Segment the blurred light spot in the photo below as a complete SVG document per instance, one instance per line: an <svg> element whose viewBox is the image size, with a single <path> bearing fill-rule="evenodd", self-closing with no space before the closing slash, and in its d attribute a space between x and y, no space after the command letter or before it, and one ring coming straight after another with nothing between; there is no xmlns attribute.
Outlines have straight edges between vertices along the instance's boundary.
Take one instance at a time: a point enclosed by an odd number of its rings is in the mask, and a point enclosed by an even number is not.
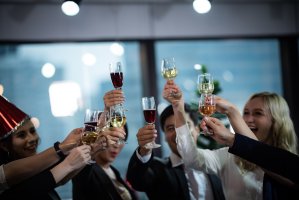
<svg viewBox="0 0 299 200"><path fill-rule="evenodd" d="M121 56L124 54L124 48L121 44L117 43L114 43L110 46L110 50L114 55Z"/></svg>
<svg viewBox="0 0 299 200"><path fill-rule="evenodd" d="M233 74L229 71L225 71L223 74L224 81L225 80L228 82L232 82L234 78Z"/></svg>
<svg viewBox="0 0 299 200"><path fill-rule="evenodd" d="M96 62L96 58L94 54L88 53L84 53L82 57L82 60L83 64L88 65L86 66L91 66L95 64Z"/></svg>
<svg viewBox="0 0 299 200"><path fill-rule="evenodd" d="M211 4L209 0L194 0L193 3L193 7L196 12L200 14L204 14L209 12L211 9Z"/></svg>
<svg viewBox="0 0 299 200"><path fill-rule="evenodd" d="M42 67L41 72L44 77L49 78L53 77L53 74L54 76L56 70L54 65L50 63L45 63Z"/></svg>
<svg viewBox="0 0 299 200"><path fill-rule="evenodd" d="M61 8L64 14L68 16L74 16L78 14L80 10L80 8L78 4L76 2L72 1L65 1L61 6Z"/></svg>
<svg viewBox="0 0 299 200"><path fill-rule="evenodd" d="M195 70L201 70L202 69L202 65L200 64L195 64L194 67Z"/></svg>
<svg viewBox="0 0 299 200"><path fill-rule="evenodd" d="M78 109L80 105L80 102L82 102L81 97L81 91L80 87L77 83L68 81L62 81L60 82L55 82L50 85L49 89L49 93L51 108L52 114L56 117L73 116L74 114Z"/></svg>
<svg viewBox="0 0 299 200"><path fill-rule="evenodd" d="M38 118L34 117L33 118L32 116L31 121L36 129L40 126L40 122Z"/></svg>

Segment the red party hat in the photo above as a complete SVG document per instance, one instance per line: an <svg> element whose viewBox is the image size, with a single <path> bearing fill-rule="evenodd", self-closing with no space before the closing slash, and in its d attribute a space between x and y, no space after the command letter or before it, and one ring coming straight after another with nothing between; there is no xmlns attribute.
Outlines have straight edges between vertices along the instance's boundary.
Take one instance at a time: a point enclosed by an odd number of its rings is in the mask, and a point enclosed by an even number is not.
<svg viewBox="0 0 299 200"><path fill-rule="evenodd" d="M13 104L9 102L6 98L0 95L0 140L5 138L7 137L15 131L22 125L30 119L29 115L28 115L21 110Z"/></svg>

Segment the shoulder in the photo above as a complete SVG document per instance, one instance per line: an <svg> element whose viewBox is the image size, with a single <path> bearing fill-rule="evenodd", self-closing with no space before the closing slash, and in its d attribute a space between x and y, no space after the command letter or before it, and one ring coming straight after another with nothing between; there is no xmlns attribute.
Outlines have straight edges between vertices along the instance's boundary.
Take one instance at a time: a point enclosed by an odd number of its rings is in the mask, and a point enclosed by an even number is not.
<svg viewBox="0 0 299 200"><path fill-rule="evenodd" d="M152 162L157 165L167 165L171 162L170 161L169 157L162 158L156 157L154 157Z"/></svg>

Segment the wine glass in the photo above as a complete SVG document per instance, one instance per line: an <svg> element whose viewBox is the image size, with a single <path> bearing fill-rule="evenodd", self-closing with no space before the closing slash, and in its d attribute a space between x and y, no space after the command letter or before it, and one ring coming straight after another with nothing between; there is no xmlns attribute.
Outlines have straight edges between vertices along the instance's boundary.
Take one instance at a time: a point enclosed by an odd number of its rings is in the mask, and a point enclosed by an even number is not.
<svg viewBox="0 0 299 200"><path fill-rule="evenodd" d="M167 80L174 80L178 73L178 70L177 70L174 58L163 58L162 60L161 67L161 71L163 78L165 78ZM181 93L177 92L170 91L170 95L175 98L179 98L181 97Z"/></svg>
<svg viewBox="0 0 299 200"><path fill-rule="evenodd" d="M85 113L84 122L84 126L82 131L81 140L82 143L87 145L91 145L94 143L95 143L99 136L98 122L102 111L96 110L86 109ZM89 164L95 163L95 161L90 159Z"/></svg>
<svg viewBox="0 0 299 200"><path fill-rule="evenodd" d="M148 124L153 124L155 123L156 115L156 108L155 101L154 97L142 97L142 102L143 112L145 120ZM147 143L145 146L145 148L149 149L153 148L157 148L161 146L160 144L156 144L154 140L153 142Z"/></svg>
<svg viewBox="0 0 299 200"><path fill-rule="evenodd" d="M110 107L110 125L113 127L123 127L126 123L126 118L125 111L122 105L118 104L117 105ZM118 144L124 144L126 143L123 139L119 139Z"/></svg>
<svg viewBox="0 0 299 200"><path fill-rule="evenodd" d="M121 64L120 62L117 62L116 65L114 65L111 63L109 64L110 74L111 79L114 87L116 89L121 89L123 85L123 74Z"/></svg>
<svg viewBox="0 0 299 200"><path fill-rule="evenodd" d="M199 74L198 77L198 89L201 94L204 94L213 93L214 89L214 87L213 78L211 74L207 73L202 73L204 74Z"/></svg>
<svg viewBox="0 0 299 200"><path fill-rule="evenodd" d="M174 58L164 58L162 59L161 68L161 72L163 77L168 80L172 80L177 76L178 72L178 71L176 67Z"/></svg>
<svg viewBox="0 0 299 200"><path fill-rule="evenodd" d="M209 93L207 94L201 94L199 101L199 113L205 117L209 117L210 116L216 111L215 96L213 94ZM210 135L213 134L207 131L204 131L200 133L207 135Z"/></svg>

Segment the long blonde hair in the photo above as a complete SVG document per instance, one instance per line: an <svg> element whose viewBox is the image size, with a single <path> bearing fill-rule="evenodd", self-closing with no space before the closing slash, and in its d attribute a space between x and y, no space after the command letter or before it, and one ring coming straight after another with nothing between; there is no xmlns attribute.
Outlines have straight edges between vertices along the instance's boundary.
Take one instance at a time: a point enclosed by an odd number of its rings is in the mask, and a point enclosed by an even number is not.
<svg viewBox="0 0 299 200"><path fill-rule="evenodd" d="M289 151L297 155L297 137L292 120L290 114L289 108L287 103L283 97L275 93L264 92L254 94L250 97L248 101L249 101L255 98L262 98L264 105L269 111L272 118L272 123L271 132L267 141L270 145ZM241 169L248 170L253 170L256 166L253 164L238 157L236 157L236 162L240 167Z"/></svg>

